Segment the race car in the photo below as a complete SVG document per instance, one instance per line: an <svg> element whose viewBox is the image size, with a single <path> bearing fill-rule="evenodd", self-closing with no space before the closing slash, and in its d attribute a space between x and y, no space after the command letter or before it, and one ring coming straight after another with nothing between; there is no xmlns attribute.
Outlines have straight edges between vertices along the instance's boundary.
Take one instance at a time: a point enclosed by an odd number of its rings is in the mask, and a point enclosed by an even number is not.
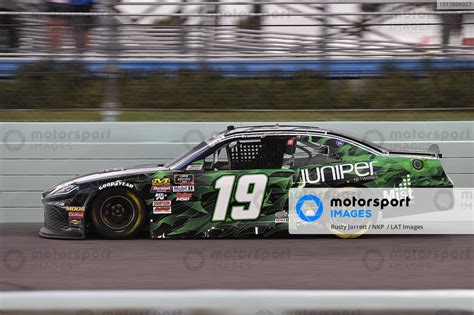
<svg viewBox="0 0 474 315"><path fill-rule="evenodd" d="M414 187L454 187L445 173L440 162L441 154L434 152L417 153L391 151L371 142L337 132L311 127L275 125L237 128L230 126L224 131L203 142L165 166L156 166L107 170L79 177L55 186L43 193L45 223L40 232L41 236L51 238L83 239L91 232L110 239L123 239L135 237L140 231L147 230L151 238L213 238L280 237L288 236L288 192L291 187L399 187L402 183Z"/></svg>

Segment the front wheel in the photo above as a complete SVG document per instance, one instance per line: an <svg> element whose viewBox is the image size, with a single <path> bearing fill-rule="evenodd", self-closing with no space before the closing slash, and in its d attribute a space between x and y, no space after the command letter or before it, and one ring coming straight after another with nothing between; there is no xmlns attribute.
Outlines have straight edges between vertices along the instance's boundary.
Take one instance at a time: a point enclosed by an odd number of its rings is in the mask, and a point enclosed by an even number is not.
<svg viewBox="0 0 474 315"><path fill-rule="evenodd" d="M126 239L131 238L139 232L145 222L145 206L142 200L131 190L123 188L111 188L99 194L92 204L91 220L95 231L102 236L106 238L117 239Z"/></svg>

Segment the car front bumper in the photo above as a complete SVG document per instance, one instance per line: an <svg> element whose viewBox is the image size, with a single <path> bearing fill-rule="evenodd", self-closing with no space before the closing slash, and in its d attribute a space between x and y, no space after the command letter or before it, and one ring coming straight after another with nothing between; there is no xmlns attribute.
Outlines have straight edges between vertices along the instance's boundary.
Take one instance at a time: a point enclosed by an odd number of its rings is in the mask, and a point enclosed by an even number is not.
<svg viewBox="0 0 474 315"><path fill-rule="evenodd" d="M46 238L78 239L84 239L85 235L84 218L70 218L69 212L56 202L50 202L44 201L44 226L40 230L39 235Z"/></svg>
<svg viewBox="0 0 474 315"><path fill-rule="evenodd" d="M81 231L77 229L55 230L50 229L45 226L44 226L40 229L39 234L40 236L45 238L66 239L84 239L85 237L84 233Z"/></svg>

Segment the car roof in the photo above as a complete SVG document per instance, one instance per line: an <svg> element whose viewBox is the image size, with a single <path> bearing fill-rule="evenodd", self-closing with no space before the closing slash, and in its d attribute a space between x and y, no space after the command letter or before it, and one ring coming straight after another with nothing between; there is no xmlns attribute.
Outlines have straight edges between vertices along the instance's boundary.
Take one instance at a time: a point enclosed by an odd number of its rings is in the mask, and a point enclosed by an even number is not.
<svg viewBox="0 0 474 315"><path fill-rule="evenodd" d="M280 126L278 123L272 126L270 125L255 126L241 127L236 128L233 126L228 126L226 131L224 131L209 143L211 146L228 138L234 138L239 136L254 135L258 136L261 135L282 135L287 134L291 135L292 133L299 134L304 133L325 134L340 137L355 142L373 150L380 152L388 152L385 148L370 142L364 139L362 139L340 132L327 130L312 126L304 126L284 125Z"/></svg>
<svg viewBox="0 0 474 315"><path fill-rule="evenodd" d="M241 127L234 128L233 126L228 126L227 130L224 134L225 137L238 134L257 133L269 133L290 132L319 132L324 133L329 131L325 130L318 127L310 126L304 126L284 125L280 126L278 123L272 126L266 125L257 126Z"/></svg>

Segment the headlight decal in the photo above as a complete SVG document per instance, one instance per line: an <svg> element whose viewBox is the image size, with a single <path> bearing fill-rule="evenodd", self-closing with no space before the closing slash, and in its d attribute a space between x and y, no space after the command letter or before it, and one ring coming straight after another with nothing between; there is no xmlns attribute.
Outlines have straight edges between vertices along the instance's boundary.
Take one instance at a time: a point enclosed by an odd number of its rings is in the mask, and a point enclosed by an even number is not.
<svg viewBox="0 0 474 315"><path fill-rule="evenodd" d="M79 187L75 185L66 185L68 186L61 187L59 186L53 190L50 194L51 196L66 195L67 195L77 190L78 190Z"/></svg>

